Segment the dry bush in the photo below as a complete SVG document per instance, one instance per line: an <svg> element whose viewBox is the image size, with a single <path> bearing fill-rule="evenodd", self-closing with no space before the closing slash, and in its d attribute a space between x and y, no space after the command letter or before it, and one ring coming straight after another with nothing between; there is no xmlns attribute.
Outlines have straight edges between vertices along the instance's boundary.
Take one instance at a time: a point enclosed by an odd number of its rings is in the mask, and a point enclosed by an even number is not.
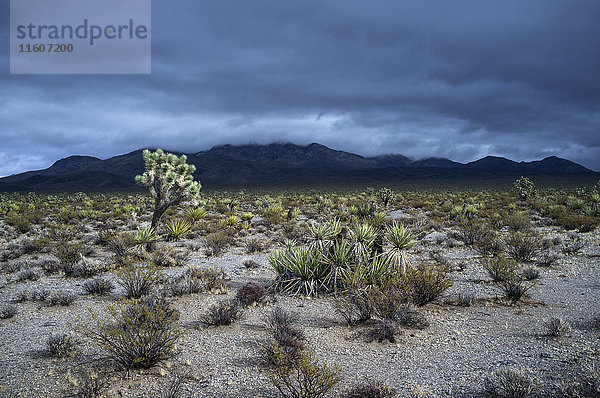
<svg viewBox="0 0 600 398"><path fill-rule="evenodd" d="M94 313L95 325L83 328L85 335L106 352L109 359L122 369L141 368L148 368L163 360L173 357L176 353L176 343L183 332L176 326L180 314L172 308L166 299L154 296L150 296L140 301L125 306L109 308L109 321L105 323Z"/></svg>
<svg viewBox="0 0 600 398"><path fill-rule="evenodd" d="M264 302L268 295L265 287L259 284L252 282L248 282L238 290L236 294L236 298L242 306L248 306L257 303Z"/></svg>
<svg viewBox="0 0 600 398"><path fill-rule="evenodd" d="M376 380L368 379L355 386L345 393L342 397L345 398L391 398L399 396L394 388L382 382Z"/></svg>
<svg viewBox="0 0 600 398"><path fill-rule="evenodd" d="M212 306L202 318L201 323L206 326L222 326L231 324L240 318L244 311L236 300L224 300Z"/></svg>
<svg viewBox="0 0 600 398"><path fill-rule="evenodd" d="M152 266L136 265L132 265L122 269L117 273L118 277L118 281L117 283L123 287L125 291L124 293L125 297L137 299L150 294L160 279L160 274L158 270Z"/></svg>

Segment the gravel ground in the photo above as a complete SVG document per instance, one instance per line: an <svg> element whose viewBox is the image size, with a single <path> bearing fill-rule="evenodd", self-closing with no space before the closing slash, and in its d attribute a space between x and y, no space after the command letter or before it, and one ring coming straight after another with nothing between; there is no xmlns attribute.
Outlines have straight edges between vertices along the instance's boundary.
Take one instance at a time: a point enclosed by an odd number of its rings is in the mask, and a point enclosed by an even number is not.
<svg viewBox="0 0 600 398"><path fill-rule="evenodd" d="M580 234L585 247L575 255L562 255L553 268L538 268L541 276L524 302L511 306L497 299L502 293L489 282L486 274L479 264L477 253L460 245L450 248L437 243L437 237L431 235L415 248L414 259L426 258L431 250L443 248L442 253L452 264L464 263L466 269L453 272L454 285L441 298L419 310L425 314L431 325L425 330L403 329L395 344L389 343L367 342L363 336L366 326L348 327L337 313L332 298L306 299L276 295L276 305L299 313L309 344L315 351L319 360L343 370L343 380L331 396L335 396L369 376L394 386L404 397L412 386L421 386L436 397L480 397L485 378L492 372L505 367L526 367L540 380L541 396L553 396L552 386L559 381L580 373L584 366L599 358L600 328L594 321L600 314L600 232ZM237 287L250 280L266 284L274 279L266 254L246 255L242 248L237 248L220 257L207 258L197 253L189 259L189 265L222 267L231 279L232 290L226 294L203 293L175 298L175 306L181 313L180 325L186 332L179 345L180 355L149 370L113 373L105 393L109 397L160 397L176 375L184 376L183 390L195 397L275 397L278 393L269 382L260 360L260 345L266 338L262 320L274 304L248 308L240 321L230 326L200 329L193 326L213 303L233 296ZM77 301L68 307L48 307L32 302L14 304L19 311L14 318L0 320L0 394L4 397L64 397L73 392L75 376L97 352L88 342L83 341L82 355L72 360L53 360L44 355L45 340L52 334L68 332L91 322L90 309L102 315L108 305L116 302L118 294L102 298L83 296L82 280L52 276L26 282L11 282L12 274L0 276L0 302L9 303L20 291L42 288L73 291L79 295ZM544 336L544 321L558 316L573 326L570 335L557 338ZM461 307L451 304L459 292L472 292L476 299L471 307ZM559 230L547 227L539 230L547 236L566 235ZM245 269L241 263L251 258L261 265L256 269ZM168 273L181 273L180 269L168 269Z"/></svg>

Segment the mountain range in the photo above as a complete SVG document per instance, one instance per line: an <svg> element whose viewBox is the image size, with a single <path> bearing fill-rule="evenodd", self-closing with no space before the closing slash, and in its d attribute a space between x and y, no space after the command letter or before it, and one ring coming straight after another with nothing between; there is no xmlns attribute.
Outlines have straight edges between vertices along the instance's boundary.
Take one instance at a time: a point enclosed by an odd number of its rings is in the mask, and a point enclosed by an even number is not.
<svg viewBox="0 0 600 398"><path fill-rule="evenodd" d="M278 143L266 145L217 146L207 151L187 154L188 163L196 165L195 177L206 188L244 186L310 184L345 183L361 182L380 183L414 179L457 178L496 178L526 175L570 175L593 174L594 172L574 162L553 156L538 161L526 162L517 162L501 157L490 156L464 164L441 158L431 158L414 161L402 155L396 154L365 157L351 153L332 149L316 143L305 146ZM136 189L133 176L143 173L144 165L141 149L104 160L88 156L71 156L59 160L47 169L22 173L0 178L0 192L35 191L112 191Z"/></svg>

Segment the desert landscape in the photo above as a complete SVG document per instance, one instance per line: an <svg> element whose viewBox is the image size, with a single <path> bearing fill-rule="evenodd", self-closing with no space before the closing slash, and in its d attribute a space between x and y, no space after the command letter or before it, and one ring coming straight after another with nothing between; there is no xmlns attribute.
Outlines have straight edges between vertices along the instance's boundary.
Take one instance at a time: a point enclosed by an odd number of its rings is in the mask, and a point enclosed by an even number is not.
<svg viewBox="0 0 600 398"><path fill-rule="evenodd" d="M241 396L340 397L484 397L594 397L599 395L600 288L599 185L540 189L527 176L516 179L512 187L480 190L361 188L342 190L203 192L191 177L196 168L186 164L186 157L145 151L146 172L135 179L151 193L6 193L1 195L1 254L0 388L3 396L43 397L236 397ZM165 214L155 217L162 202Z"/></svg>

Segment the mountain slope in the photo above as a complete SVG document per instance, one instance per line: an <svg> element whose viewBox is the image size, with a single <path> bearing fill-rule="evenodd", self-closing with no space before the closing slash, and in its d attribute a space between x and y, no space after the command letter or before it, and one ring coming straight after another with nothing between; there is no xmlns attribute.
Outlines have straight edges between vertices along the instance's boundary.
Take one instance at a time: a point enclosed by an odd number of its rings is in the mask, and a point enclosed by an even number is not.
<svg viewBox="0 0 600 398"><path fill-rule="evenodd" d="M232 146L228 145L217 146L209 150L188 155L188 162L197 166L195 176L206 187L213 187L237 185L348 183L357 182L388 182L411 179L456 178L490 178L511 176L543 174L550 175L594 173L580 165L554 156L538 161L518 163L505 158L489 156L476 161L464 164L441 158L432 158L414 161L400 154L384 155L368 158L355 154L331 149L316 143L304 146L288 143L282 144ZM104 160L88 156L72 156L59 160L46 170L32 171L0 178L0 191L96 191L137 189L133 177L145 171L141 150L131 152Z"/></svg>

